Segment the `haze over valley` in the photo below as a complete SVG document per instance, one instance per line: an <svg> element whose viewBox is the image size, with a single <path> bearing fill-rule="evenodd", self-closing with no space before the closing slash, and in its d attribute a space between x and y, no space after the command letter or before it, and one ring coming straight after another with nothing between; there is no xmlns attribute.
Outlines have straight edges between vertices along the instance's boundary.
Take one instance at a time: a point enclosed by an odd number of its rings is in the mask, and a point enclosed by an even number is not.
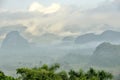
<svg viewBox="0 0 120 80"><path fill-rule="evenodd" d="M8 1L10 0L1 0L0 3L0 69L8 75L16 76L15 71L17 68L26 67L30 67L30 68L42 66L44 64L50 65L58 62L61 66L60 70L64 70L68 71L71 69L78 70L78 67L86 71L91 67L99 70L103 69L113 74L114 76L114 80L119 80L120 74L120 21L120 0L95 0L91 1L87 0L75 0L77 1L68 0L64 1L64 0L59 1L55 0L44 1L42 0L30 0L25 2L16 0Z"/></svg>

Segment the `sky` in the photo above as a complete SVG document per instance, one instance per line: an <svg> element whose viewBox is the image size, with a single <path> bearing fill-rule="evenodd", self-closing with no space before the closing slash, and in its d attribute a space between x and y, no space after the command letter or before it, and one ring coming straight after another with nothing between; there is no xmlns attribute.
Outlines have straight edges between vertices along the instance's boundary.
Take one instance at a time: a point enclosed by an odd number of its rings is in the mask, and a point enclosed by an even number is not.
<svg viewBox="0 0 120 80"><path fill-rule="evenodd" d="M39 38L43 35L50 34L62 37L69 36L74 36L81 35L87 33L94 33L98 34L106 30L115 30L119 31L120 29L120 0L0 0L0 39L2 39L4 38L6 33L12 30L16 30L19 31L29 39L33 39L33 41L34 41Z"/></svg>
<svg viewBox="0 0 120 80"><path fill-rule="evenodd" d="M13 9L27 9L30 5L31 4L34 2L38 2L44 5L48 6L53 3L58 3L62 5L73 5L81 7L81 9L85 9L92 8L98 6L98 4L99 4L105 1L106 0L0 0L1 2L0 1L1 6L0 7L12 10Z"/></svg>

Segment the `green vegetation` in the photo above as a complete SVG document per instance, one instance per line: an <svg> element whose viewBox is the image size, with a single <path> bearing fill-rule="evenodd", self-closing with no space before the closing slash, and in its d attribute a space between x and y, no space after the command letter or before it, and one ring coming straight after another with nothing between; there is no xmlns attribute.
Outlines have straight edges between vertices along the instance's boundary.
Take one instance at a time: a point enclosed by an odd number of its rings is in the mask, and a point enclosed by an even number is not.
<svg viewBox="0 0 120 80"><path fill-rule="evenodd" d="M10 76L6 76L1 70L0 73L0 80L18 80Z"/></svg>
<svg viewBox="0 0 120 80"><path fill-rule="evenodd" d="M0 73L0 80L111 80L113 77L111 73L106 72L102 70L101 71L97 71L92 68L91 67L88 71L84 72L83 70L76 71L74 70L70 70L69 72L57 70L61 67L60 66L59 64L54 64L51 66L49 66L45 64L44 65L38 68L34 67L36 68L30 68L32 69L28 68L21 68L17 69L18 78L15 79L15 78L8 76L6 76L1 70Z"/></svg>

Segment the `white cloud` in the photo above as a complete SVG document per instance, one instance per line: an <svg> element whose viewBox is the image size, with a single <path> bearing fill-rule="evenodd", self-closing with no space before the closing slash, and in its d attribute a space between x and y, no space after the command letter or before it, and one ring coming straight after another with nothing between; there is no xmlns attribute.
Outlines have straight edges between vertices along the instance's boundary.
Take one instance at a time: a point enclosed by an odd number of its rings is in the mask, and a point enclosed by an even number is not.
<svg viewBox="0 0 120 80"><path fill-rule="evenodd" d="M37 26L31 26L33 27L28 27L25 32L30 33L32 33L33 36L35 36L39 34L39 30L38 30Z"/></svg>
<svg viewBox="0 0 120 80"><path fill-rule="evenodd" d="M104 2L107 4L105 10L101 10L103 6L101 5L100 7L96 8L98 10L95 10L95 9L84 12L81 12L79 9L72 6L61 6L58 4L55 5L55 4L47 7L42 5L38 3L34 3L30 6L29 11L33 11L32 12L22 13L22 16L21 13L12 14L6 13L10 15L8 15L2 14L4 15L0 16L0 21L2 25L11 24L22 24L28 27L27 28L25 31L25 33L30 33L32 36L37 37L45 33L52 33L60 36L64 36L77 35L81 33L81 34L90 32L94 32L98 33L105 30L110 29L116 30L120 30L120 12L118 11L113 11L115 10L110 7L115 6L113 7L117 8L116 10L120 10L119 5L117 5L114 3L120 4L120 2L117 0L115 0L108 3ZM13 17L9 18L11 17L9 16L14 16L14 20ZM34 11L39 11L34 13L33 13ZM43 14L47 14L48 15L43 15ZM107 11L108 9L109 7L109 11ZM50 14L53 13L55 14ZM105 26L108 25L110 26Z"/></svg>
<svg viewBox="0 0 120 80"><path fill-rule="evenodd" d="M102 4L98 6L98 7L93 10L94 13L94 11L97 12L104 12L102 13L109 12L119 12L120 10L120 0L107 0Z"/></svg>
<svg viewBox="0 0 120 80"><path fill-rule="evenodd" d="M0 9L0 13L7 12L9 10L1 8Z"/></svg>
<svg viewBox="0 0 120 80"><path fill-rule="evenodd" d="M35 11L40 12L44 14L49 14L57 12L61 7L59 4L55 3L54 3L50 6L47 7L37 2L34 2L34 4L33 2L29 8L29 11L34 12Z"/></svg>

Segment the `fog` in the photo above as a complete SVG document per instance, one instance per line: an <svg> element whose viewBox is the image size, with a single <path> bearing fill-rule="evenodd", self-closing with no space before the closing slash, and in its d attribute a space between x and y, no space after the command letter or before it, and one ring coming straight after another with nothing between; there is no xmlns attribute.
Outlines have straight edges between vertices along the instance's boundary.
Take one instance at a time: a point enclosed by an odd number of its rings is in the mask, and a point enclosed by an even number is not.
<svg viewBox="0 0 120 80"><path fill-rule="evenodd" d="M67 1L61 0L62 1L55 0L51 0L47 1L43 0L26 0L25 2L21 1L14 0L8 1L10 0L1 0L0 3L0 68L5 74L15 76L15 69L23 67L38 67L44 64L50 65L58 62L61 66L60 70L68 70L73 69L77 70L79 68L86 70L92 67L96 69L102 69L112 73L116 78L120 73L120 58L119 60L120 54L120 21L120 0L91 0L93 1L85 0L79 0L73 1L65 0Z"/></svg>
<svg viewBox="0 0 120 80"><path fill-rule="evenodd" d="M85 70L86 70L91 67L93 67L99 69L103 69L111 72L116 75L117 73L118 65L119 67L119 46L113 46L115 45L119 45L119 41L111 39L111 42L112 44L107 46L107 48L105 47L104 42L106 42L106 40L102 39L102 41L98 40L98 41L91 40L86 43L75 43L75 40L69 40L69 39L64 41L62 38L60 42L56 41L49 44L48 43L40 44L32 43L28 42L28 40L23 37L19 32L15 31L10 31L3 40L1 44L0 53L0 67L6 74L15 76L15 70L20 67L38 67L44 64L51 64L58 63L61 65L61 69L69 70L70 69L75 69L76 71L77 67L79 67ZM102 49L99 50L99 46L101 46L102 44ZM107 61L109 62L103 63L104 59L105 61L109 60ZM109 50L113 50L113 52L111 51ZM74 38L77 39L77 38L78 37ZM110 63L111 61L113 63ZM116 69L113 68L116 67ZM118 56L118 57L114 57L117 56ZM114 45L112 45L113 43ZM117 47L117 51L116 49ZM109 61L110 59L110 62ZM114 63L116 64L113 64Z"/></svg>

